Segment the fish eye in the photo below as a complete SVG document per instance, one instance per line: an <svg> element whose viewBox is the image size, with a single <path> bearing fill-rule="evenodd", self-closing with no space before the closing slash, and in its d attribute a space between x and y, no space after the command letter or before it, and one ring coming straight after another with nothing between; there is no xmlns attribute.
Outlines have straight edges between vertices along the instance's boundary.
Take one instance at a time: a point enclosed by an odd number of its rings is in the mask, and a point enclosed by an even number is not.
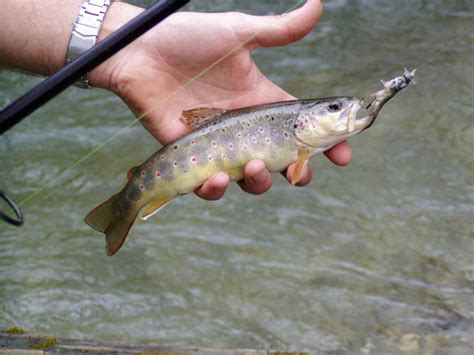
<svg viewBox="0 0 474 355"><path fill-rule="evenodd" d="M340 104L342 103L337 102L333 102L328 105L328 110L331 112L336 112L340 110L342 105Z"/></svg>

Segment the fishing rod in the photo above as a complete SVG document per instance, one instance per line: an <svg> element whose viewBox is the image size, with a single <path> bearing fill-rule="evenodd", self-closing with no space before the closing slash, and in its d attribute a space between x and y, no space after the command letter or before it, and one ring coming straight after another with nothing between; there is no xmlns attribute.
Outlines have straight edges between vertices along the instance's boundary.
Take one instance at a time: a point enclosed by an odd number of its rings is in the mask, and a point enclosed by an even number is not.
<svg viewBox="0 0 474 355"><path fill-rule="evenodd" d="M43 105L77 81L81 77L106 60L140 36L188 3L191 0L157 0L154 4L99 43L82 54L25 94L9 105L0 112L0 136L37 109ZM21 211L12 199L2 192L2 197L10 206L19 220L23 220ZM12 219L0 211L0 218L7 222L17 226L23 223L12 223Z"/></svg>
<svg viewBox="0 0 474 355"><path fill-rule="evenodd" d="M189 2L191 0L158 0L157 2L106 38L95 46L85 52L73 61L39 84L34 88L1 111L0 114L0 134L2 134L19 122L31 113L63 91L81 77L103 62L154 26Z"/></svg>

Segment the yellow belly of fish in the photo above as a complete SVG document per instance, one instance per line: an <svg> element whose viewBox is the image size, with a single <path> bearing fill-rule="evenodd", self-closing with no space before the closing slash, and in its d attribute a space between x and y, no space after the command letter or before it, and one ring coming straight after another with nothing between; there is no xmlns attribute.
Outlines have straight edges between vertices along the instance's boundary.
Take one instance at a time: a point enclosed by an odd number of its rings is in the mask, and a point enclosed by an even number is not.
<svg viewBox="0 0 474 355"><path fill-rule="evenodd" d="M245 166L250 160L259 159L263 161L268 169L272 172L281 171L297 159L297 153L294 151L289 151L283 152L279 151L275 159L271 159L265 152L255 153L250 157L245 157L245 159L229 159L225 161L215 162L210 162L205 165L197 165L185 172L176 172L172 180L170 181L163 180L159 183L155 185L155 187L145 199L148 202L155 199L161 199L168 196L184 195L193 191L204 183L208 179L219 172L227 173L232 181L238 181L243 179Z"/></svg>

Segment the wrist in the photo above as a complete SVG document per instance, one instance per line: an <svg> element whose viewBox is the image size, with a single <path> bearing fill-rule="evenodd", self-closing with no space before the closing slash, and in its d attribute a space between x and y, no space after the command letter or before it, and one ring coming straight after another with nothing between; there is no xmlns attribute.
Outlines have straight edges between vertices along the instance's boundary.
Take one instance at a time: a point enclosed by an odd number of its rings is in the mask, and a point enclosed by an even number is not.
<svg viewBox="0 0 474 355"><path fill-rule="evenodd" d="M0 35L0 65L47 76L52 74L59 69L64 66L66 53L71 32L72 26L80 8L82 0L63 0L59 6L56 0L31 0L27 1L9 0L3 0L1 4L0 19L1 28Z"/></svg>
<svg viewBox="0 0 474 355"><path fill-rule="evenodd" d="M103 21L102 26L97 38L97 43L103 40L132 19L145 10L141 8L124 2L114 1L108 9ZM89 81L92 86L111 90L113 86L114 76L121 65L123 56L130 45L124 48L104 62L94 69L89 74Z"/></svg>

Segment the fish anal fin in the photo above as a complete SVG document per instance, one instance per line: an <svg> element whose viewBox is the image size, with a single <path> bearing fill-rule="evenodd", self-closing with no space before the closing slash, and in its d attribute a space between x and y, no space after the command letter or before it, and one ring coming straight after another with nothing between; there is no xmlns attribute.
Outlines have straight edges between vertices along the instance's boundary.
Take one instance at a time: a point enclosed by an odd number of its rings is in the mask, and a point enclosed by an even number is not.
<svg viewBox="0 0 474 355"><path fill-rule="evenodd" d="M145 206L142 213L140 218L143 220L146 220L158 212L170 202L174 197L168 197L160 199L159 199L152 201L146 205Z"/></svg>
<svg viewBox="0 0 474 355"><path fill-rule="evenodd" d="M141 166L136 166L131 168L130 168L127 174L127 180L130 180L140 167Z"/></svg>
<svg viewBox="0 0 474 355"><path fill-rule="evenodd" d="M308 163L309 158L310 156L310 152L308 149L304 148L300 148L298 151L298 156L295 167L293 169L288 172L291 184L295 185L299 182L303 175L304 168Z"/></svg>
<svg viewBox="0 0 474 355"><path fill-rule="evenodd" d="M183 111L181 116L180 121L186 125L194 129L198 128L207 123L215 119L227 110L220 108L216 108L200 107L194 109Z"/></svg>

